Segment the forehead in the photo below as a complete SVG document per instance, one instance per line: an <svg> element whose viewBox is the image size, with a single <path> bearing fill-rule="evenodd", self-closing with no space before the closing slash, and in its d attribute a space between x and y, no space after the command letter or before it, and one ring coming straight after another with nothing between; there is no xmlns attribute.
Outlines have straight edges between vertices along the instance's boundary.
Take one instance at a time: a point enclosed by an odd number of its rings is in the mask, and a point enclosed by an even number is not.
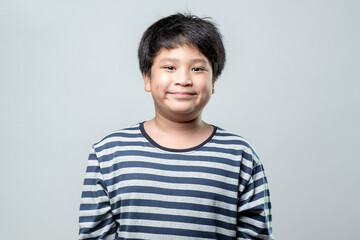
<svg viewBox="0 0 360 240"><path fill-rule="evenodd" d="M202 62L209 65L209 61L205 55L195 46L185 44L187 45L178 46L174 48L170 49L164 48L164 47L160 49L158 53L155 57L154 59L154 63L157 62L171 61L172 62L188 61L195 62Z"/></svg>

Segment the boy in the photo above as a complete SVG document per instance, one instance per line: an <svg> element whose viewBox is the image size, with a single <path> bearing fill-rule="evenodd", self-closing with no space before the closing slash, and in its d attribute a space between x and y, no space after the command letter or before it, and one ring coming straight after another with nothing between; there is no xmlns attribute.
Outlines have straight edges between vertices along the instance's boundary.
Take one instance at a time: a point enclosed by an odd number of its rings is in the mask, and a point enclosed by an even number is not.
<svg viewBox="0 0 360 240"><path fill-rule="evenodd" d="M80 224L79 239L243 239L273 239L271 224L271 208L267 184L262 165L253 149L243 138L207 123L201 119L202 112L214 91L214 83L221 73L225 62L225 52L220 34L214 24L207 20L190 15L175 14L159 20L147 29L141 40L138 51L140 69L144 78L145 90L151 93L154 101L155 115L153 119L113 133L94 145L90 153L80 209Z"/></svg>

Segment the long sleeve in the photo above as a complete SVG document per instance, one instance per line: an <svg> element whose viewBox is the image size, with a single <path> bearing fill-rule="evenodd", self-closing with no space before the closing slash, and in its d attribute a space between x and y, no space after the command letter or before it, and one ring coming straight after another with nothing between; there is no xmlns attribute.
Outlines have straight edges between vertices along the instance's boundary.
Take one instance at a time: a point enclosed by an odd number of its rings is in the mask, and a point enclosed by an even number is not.
<svg viewBox="0 0 360 240"><path fill-rule="evenodd" d="M92 240L99 239L110 240L114 240L116 236L117 225L112 215L109 197L107 192L105 183L102 176L99 162L96 156L94 148L92 148L89 157L83 188L80 207L79 226L79 235L78 239L85 240L83 239Z"/></svg>
<svg viewBox="0 0 360 240"><path fill-rule="evenodd" d="M267 181L263 167L259 161L253 161L254 165L251 169L250 176L246 184L240 191L240 196L238 206L238 216L237 239L274 239L271 223L272 222L271 207L269 192Z"/></svg>

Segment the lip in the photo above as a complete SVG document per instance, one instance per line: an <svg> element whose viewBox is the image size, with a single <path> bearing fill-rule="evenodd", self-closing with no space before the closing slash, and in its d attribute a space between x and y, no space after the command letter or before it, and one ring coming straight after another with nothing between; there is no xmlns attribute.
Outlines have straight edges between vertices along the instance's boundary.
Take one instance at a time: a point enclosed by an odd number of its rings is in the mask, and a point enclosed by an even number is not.
<svg viewBox="0 0 360 240"><path fill-rule="evenodd" d="M196 94L193 92L180 91L176 91L174 92L170 92L170 94L178 97L190 97Z"/></svg>

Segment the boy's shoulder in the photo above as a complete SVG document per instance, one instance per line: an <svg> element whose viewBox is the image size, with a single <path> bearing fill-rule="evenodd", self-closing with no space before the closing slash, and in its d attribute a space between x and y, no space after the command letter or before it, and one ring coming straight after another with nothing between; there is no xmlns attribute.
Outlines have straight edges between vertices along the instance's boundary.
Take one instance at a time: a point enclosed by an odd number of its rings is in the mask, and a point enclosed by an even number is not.
<svg viewBox="0 0 360 240"><path fill-rule="evenodd" d="M260 159L255 149L251 143L245 138L242 136L238 134L224 129L220 127L215 127L218 129L214 138L214 142L224 145L222 146L227 145L226 147L230 149L237 150L239 149L253 156L252 158L256 161L260 161Z"/></svg>
<svg viewBox="0 0 360 240"><path fill-rule="evenodd" d="M96 142L92 147L96 149L103 148L107 146L111 145L112 142L119 142L134 141L139 140L142 136L140 129L140 122L129 127L116 130L106 135L100 141Z"/></svg>

